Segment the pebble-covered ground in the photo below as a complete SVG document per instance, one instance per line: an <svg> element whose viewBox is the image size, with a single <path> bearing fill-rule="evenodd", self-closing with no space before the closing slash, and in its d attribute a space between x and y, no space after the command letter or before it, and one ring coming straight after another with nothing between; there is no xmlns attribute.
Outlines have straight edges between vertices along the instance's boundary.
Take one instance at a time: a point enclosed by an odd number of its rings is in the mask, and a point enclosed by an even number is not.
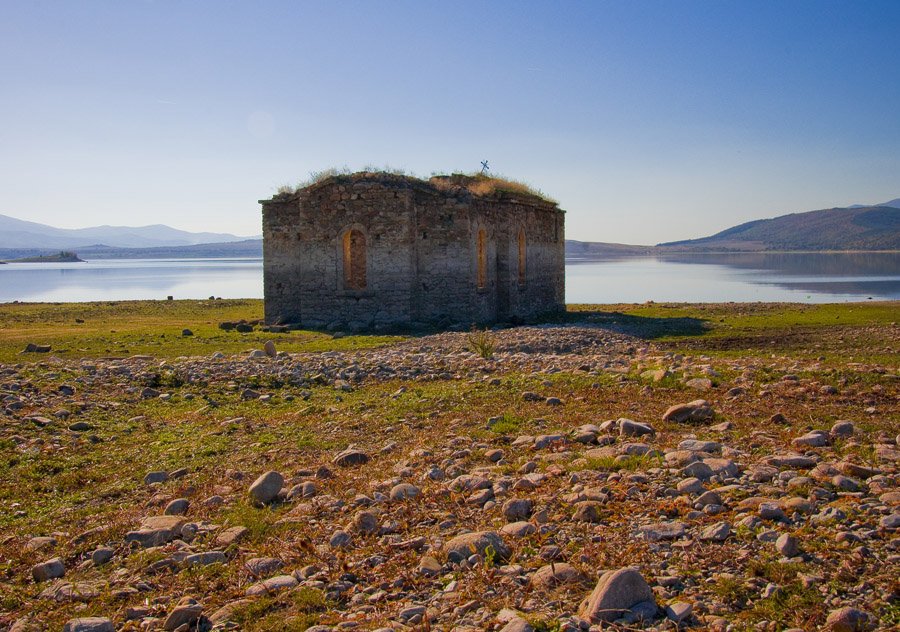
<svg viewBox="0 0 900 632"><path fill-rule="evenodd" d="M27 354L0 370L0 630L250 630L673 630L885 630L900 626L900 362L882 366L845 358L838 364L806 354L773 353L703 355L702 341L686 357L609 328L582 326L515 327L484 337L483 358L472 350L471 334L445 332L369 350L287 354L271 344L244 352L162 360L147 356L86 360ZM887 340L900 341L897 327L880 332Z"/></svg>

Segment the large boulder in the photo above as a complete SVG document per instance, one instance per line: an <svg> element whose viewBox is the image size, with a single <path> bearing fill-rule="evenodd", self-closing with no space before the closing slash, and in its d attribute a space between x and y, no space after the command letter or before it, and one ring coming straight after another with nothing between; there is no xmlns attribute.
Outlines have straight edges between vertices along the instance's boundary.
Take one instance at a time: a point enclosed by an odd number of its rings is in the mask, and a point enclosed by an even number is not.
<svg viewBox="0 0 900 632"><path fill-rule="evenodd" d="M248 491L251 498L255 503L262 504L267 504L274 500L278 495L282 488L284 481L284 477L279 473L272 470L261 475L250 487Z"/></svg>
<svg viewBox="0 0 900 632"><path fill-rule="evenodd" d="M655 602L654 593L639 572L633 568L625 568L615 571L609 571L602 576L591 594L579 610L579 616L588 619L593 623L611 622L621 617L634 606L643 602Z"/></svg>
<svg viewBox="0 0 900 632"><path fill-rule="evenodd" d="M163 515L144 518L138 530L126 533L125 543L135 542L144 548L157 547L181 536L181 530L185 523L183 519L178 516Z"/></svg>

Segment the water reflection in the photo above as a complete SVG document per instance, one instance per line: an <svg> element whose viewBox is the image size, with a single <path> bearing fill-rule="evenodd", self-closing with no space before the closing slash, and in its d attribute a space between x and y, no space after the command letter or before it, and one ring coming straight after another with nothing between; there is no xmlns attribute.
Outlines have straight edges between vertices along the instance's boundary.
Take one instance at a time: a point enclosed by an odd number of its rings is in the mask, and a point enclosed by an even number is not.
<svg viewBox="0 0 900 632"><path fill-rule="evenodd" d="M650 256L567 260L566 299L568 303L604 303L658 301L678 302L777 301L832 302L900 299L900 253L827 253L804 254L778 253L740 253ZM177 298L205 298L211 295L227 298L261 298L263 294L262 259L238 259L100 260L77 264L46 263L0 265L0 301L81 301L159 299L171 295Z"/></svg>
<svg viewBox="0 0 900 632"><path fill-rule="evenodd" d="M772 301L833 302L900 299L900 253L736 253L732 254L677 254L646 257L606 258L602 260L567 260L567 302L642 302L646 300L680 302Z"/></svg>
<svg viewBox="0 0 900 632"><path fill-rule="evenodd" d="M184 259L162 260L103 260L74 264L53 263L11 264L0 266L0 301L75 301L159 299L171 295L177 298L205 298L212 295L228 298L262 298L262 259L250 259Z"/></svg>

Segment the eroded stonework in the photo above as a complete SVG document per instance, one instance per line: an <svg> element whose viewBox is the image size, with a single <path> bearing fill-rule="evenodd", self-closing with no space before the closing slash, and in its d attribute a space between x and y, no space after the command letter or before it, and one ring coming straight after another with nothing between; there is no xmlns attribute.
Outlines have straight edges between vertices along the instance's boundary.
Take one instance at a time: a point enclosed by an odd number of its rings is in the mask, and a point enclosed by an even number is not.
<svg viewBox="0 0 900 632"><path fill-rule="evenodd" d="M465 176L441 176L427 181L388 173L361 173L332 177L303 189L261 201L263 212L265 312L266 323L361 330L418 323L444 325L533 319L542 314L564 310L564 213L556 204L534 195L497 191L483 195L472 193L465 185L473 179Z"/></svg>

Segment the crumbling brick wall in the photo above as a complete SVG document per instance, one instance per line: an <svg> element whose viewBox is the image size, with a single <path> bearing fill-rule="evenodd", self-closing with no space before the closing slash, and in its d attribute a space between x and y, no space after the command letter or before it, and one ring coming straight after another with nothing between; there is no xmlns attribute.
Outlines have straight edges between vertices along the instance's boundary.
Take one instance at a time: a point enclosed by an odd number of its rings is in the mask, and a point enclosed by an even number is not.
<svg viewBox="0 0 900 632"><path fill-rule="evenodd" d="M282 194L261 202L263 209L265 311L267 323L293 323L308 327L366 329L415 323L464 324L535 318L540 314L564 309L564 213L556 205L535 196L503 193L476 196L463 186L382 173L364 173L333 177L290 194ZM519 263L525 261L524 279L519 272ZM485 235L480 250L478 233Z"/></svg>

